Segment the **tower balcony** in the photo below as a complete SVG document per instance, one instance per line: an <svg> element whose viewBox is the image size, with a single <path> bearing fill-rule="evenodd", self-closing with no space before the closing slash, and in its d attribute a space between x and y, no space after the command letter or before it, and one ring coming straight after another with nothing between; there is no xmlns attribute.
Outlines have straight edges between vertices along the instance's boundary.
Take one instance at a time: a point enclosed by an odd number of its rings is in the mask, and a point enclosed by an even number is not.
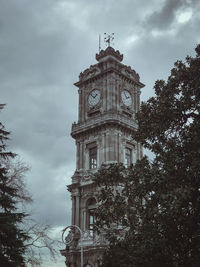
<svg viewBox="0 0 200 267"><path fill-rule="evenodd" d="M124 128L130 131L135 131L137 128L137 124L135 120L121 113L116 113L116 111L110 111L108 112L102 113L90 118L83 122L73 123L72 126L71 136L75 139L78 135L91 130L101 127L101 128L108 124L111 125L116 125L116 126Z"/></svg>

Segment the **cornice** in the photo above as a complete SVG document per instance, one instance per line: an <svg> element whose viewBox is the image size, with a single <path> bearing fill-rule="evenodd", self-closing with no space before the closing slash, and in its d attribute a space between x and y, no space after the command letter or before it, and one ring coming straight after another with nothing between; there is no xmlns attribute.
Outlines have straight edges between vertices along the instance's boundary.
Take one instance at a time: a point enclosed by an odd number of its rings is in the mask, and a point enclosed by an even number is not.
<svg viewBox="0 0 200 267"><path fill-rule="evenodd" d="M72 126L71 136L75 139L80 135L87 133L106 126L109 125L109 126L114 125L120 128L123 128L128 131L134 131L137 129L137 125L135 121L131 118L126 117L122 114L114 112L106 112L104 113L96 116L92 118L89 118L87 121L78 123L73 123Z"/></svg>
<svg viewBox="0 0 200 267"><path fill-rule="evenodd" d="M145 86L144 84L140 82L140 77L138 73L133 69L129 66L123 64L118 61L117 61L112 57L106 57L105 60L94 65L92 65L88 68L81 72L79 76L79 81L73 84L79 88L84 85L92 82L98 79L103 78L103 76L110 72L117 73L120 77L129 82L132 83L136 84L141 88Z"/></svg>
<svg viewBox="0 0 200 267"><path fill-rule="evenodd" d="M90 77L84 80L81 80L73 84L79 88L84 85L92 82L98 79L100 79L104 77L107 73L111 73L112 72L117 74L122 78L130 83L138 85L141 88L145 87L145 85L139 81L127 75L126 75L113 67L110 67L105 70L104 70L100 73L92 77Z"/></svg>

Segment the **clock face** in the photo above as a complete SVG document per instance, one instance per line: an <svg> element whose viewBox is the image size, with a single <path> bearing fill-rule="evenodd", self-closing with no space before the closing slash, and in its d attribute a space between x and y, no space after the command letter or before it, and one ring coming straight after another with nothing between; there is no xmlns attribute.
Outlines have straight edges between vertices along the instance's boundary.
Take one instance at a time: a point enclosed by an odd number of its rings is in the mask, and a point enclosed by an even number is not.
<svg viewBox="0 0 200 267"><path fill-rule="evenodd" d="M88 99L88 103L90 107L96 106L95 105L99 102L101 94L99 90L95 89L96 90L92 90L89 94Z"/></svg>
<svg viewBox="0 0 200 267"><path fill-rule="evenodd" d="M124 90L121 92L121 96L122 102L125 104L123 105L130 106L132 105L132 98L130 92L126 90Z"/></svg>

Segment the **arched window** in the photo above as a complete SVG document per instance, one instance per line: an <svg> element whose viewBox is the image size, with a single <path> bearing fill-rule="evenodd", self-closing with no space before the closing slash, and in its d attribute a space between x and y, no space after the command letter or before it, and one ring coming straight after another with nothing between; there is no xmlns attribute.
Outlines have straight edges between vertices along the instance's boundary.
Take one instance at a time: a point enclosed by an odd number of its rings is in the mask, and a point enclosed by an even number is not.
<svg viewBox="0 0 200 267"><path fill-rule="evenodd" d="M92 235L92 238L94 234L94 230L95 214L96 202L95 198L90 198L89 200L88 198L87 205L87 228L89 231L91 237Z"/></svg>

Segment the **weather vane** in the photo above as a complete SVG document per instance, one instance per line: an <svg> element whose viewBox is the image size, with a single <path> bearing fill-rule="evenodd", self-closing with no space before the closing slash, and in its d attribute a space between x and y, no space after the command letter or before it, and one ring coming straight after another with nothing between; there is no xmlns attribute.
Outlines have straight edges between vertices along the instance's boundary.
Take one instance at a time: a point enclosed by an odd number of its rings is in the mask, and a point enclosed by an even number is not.
<svg viewBox="0 0 200 267"><path fill-rule="evenodd" d="M105 35L104 40L106 42L108 46L110 46L112 41L114 40L114 33L110 34L104 33L104 37Z"/></svg>

